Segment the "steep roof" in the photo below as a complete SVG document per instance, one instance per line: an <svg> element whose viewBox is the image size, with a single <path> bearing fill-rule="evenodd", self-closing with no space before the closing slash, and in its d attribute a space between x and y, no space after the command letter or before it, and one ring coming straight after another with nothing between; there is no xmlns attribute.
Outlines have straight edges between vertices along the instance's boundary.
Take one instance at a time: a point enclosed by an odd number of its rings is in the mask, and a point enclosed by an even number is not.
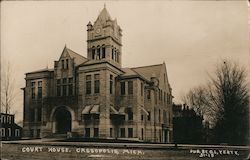
<svg viewBox="0 0 250 160"><path fill-rule="evenodd" d="M139 74L143 77L148 80L150 80L152 76L154 76L158 78L159 78L161 69L163 64L159 64L155 65L145 66L140 67L130 68Z"/></svg>
<svg viewBox="0 0 250 160"><path fill-rule="evenodd" d="M77 53L66 47L65 48L65 49L68 53L71 58L74 58L74 63L75 61L76 66L81 64L87 61L88 61L88 59Z"/></svg>
<svg viewBox="0 0 250 160"><path fill-rule="evenodd" d="M111 17L107 10L105 6L104 7L102 11L101 11L96 21L101 20L99 21L106 22L107 20L111 20Z"/></svg>

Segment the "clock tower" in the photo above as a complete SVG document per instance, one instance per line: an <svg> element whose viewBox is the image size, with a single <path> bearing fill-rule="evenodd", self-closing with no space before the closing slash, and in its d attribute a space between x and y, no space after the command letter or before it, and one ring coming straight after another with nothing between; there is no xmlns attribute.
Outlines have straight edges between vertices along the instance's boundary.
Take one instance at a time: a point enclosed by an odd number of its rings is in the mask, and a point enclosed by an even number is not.
<svg viewBox="0 0 250 160"><path fill-rule="evenodd" d="M106 61L117 67L121 68L121 59L122 51L121 53L122 42L121 44L122 31L120 27L117 23L117 20L112 20L105 6L104 7L103 9L100 13L93 25L90 21L87 25L87 53L88 59L90 59L93 63L98 62Z"/></svg>

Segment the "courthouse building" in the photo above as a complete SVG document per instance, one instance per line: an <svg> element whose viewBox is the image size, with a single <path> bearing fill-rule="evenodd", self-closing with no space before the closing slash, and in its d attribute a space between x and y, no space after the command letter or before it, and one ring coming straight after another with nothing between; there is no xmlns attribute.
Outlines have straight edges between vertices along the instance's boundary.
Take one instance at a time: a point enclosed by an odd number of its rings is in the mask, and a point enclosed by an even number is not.
<svg viewBox="0 0 250 160"><path fill-rule="evenodd" d="M172 141L172 101L171 88L168 79L165 63L147 66L131 68L122 68L122 30L116 20L112 20L105 6L94 23L89 22L87 25L87 58L73 51L65 46L59 59L54 62L54 69L47 69L26 73L26 85L23 89L24 93L24 137L47 137L59 134L69 134L83 137L113 139L123 139L167 143Z"/></svg>

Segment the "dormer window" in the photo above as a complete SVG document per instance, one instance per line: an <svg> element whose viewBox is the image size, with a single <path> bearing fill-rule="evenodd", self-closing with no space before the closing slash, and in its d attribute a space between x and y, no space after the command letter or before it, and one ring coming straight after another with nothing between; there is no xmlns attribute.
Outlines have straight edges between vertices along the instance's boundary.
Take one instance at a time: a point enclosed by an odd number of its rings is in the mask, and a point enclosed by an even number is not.
<svg viewBox="0 0 250 160"><path fill-rule="evenodd" d="M97 55L96 59L100 59L101 57L101 51L100 46L98 46L97 51Z"/></svg>

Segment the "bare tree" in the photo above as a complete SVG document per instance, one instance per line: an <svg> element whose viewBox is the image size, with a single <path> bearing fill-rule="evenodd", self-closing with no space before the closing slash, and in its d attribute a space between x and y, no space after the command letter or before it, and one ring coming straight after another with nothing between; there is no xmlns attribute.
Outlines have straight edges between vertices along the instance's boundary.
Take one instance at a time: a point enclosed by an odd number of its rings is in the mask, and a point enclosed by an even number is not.
<svg viewBox="0 0 250 160"><path fill-rule="evenodd" d="M1 112L8 114L12 112L12 108L15 97L15 81L12 68L10 62L6 62L6 64L4 65L2 65L1 78Z"/></svg>
<svg viewBox="0 0 250 160"><path fill-rule="evenodd" d="M237 63L226 60L217 65L215 72L210 75L210 79L207 85L197 87L190 90L183 98L186 103L193 107L198 114L206 116L214 128L215 141L219 143L224 142L224 143L239 144L246 142L247 135L249 127L248 121L249 93L249 89L247 86L247 73L244 67L242 67Z"/></svg>

